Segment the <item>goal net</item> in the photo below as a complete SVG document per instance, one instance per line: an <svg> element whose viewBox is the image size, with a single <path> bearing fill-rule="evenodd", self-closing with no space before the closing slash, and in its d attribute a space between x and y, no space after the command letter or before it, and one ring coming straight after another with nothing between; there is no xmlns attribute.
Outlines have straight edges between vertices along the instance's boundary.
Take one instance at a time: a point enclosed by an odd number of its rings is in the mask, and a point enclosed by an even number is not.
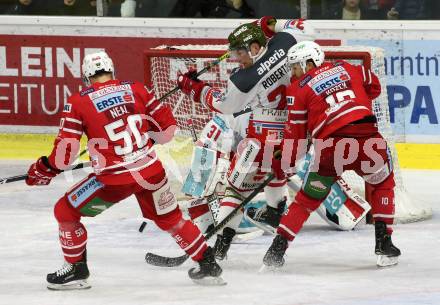
<svg viewBox="0 0 440 305"><path fill-rule="evenodd" d="M417 221L429 218L432 214L431 209L411 200L405 188L394 143L394 139L389 116L388 100L386 90L386 78L384 64L384 54L381 48L363 47L341 46L339 47L324 47L325 54L327 60L337 60L343 59L355 64L362 64L372 70L379 78L383 89L381 95L373 102L373 109L378 121L379 130L389 144L393 159L396 184L395 190L396 204L395 222L403 223ZM225 53L227 45L184 45L182 46L161 46L145 51L144 58L145 83L152 86L158 98L162 97L176 86L177 77L179 72L184 73L190 69L201 70L211 62ZM193 103L189 97L179 91L161 102L171 106L180 130L176 146L182 148L173 154L168 151L165 158L164 163L175 168L172 173L181 183L190 167L191 147L191 130L187 123L189 118L198 134L212 117L212 113L200 103ZM228 78L233 68L238 67L238 63L228 59L221 62L199 77L216 88L226 88ZM368 194L365 194L365 185L363 180L352 171L344 173L343 177L353 189L368 199Z"/></svg>

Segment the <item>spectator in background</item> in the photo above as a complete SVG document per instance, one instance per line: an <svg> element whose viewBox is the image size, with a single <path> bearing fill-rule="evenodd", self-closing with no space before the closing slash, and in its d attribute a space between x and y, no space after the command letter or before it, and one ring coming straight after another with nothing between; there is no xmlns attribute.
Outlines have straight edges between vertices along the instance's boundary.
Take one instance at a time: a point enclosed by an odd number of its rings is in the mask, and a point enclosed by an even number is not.
<svg viewBox="0 0 440 305"><path fill-rule="evenodd" d="M430 17L428 13L428 0L397 0L394 6L389 10L387 15L388 19L392 20L401 19L406 20L423 19L427 19Z"/></svg>
<svg viewBox="0 0 440 305"><path fill-rule="evenodd" d="M338 1L332 5L330 5L328 11L326 15L326 19L335 19L354 20L367 19L366 12L364 8L361 4L360 0L344 0L342 1Z"/></svg>
<svg viewBox="0 0 440 305"><path fill-rule="evenodd" d="M60 12L61 15L82 16L96 16L96 0L63 0L64 2L64 6L62 10Z"/></svg>
<svg viewBox="0 0 440 305"><path fill-rule="evenodd" d="M0 0L0 14L7 14L11 11L13 6L16 5L17 0Z"/></svg>
<svg viewBox="0 0 440 305"><path fill-rule="evenodd" d="M361 11L360 4L360 0L344 0L344 5L342 9L342 19L347 20L360 20L361 18Z"/></svg>
<svg viewBox="0 0 440 305"><path fill-rule="evenodd" d="M247 0L246 3L255 10L257 17L266 16L275 16L280 19L285 19L300 18L300 0L273 0L269 1L265 0ZM310 3L313 8L314 2L322 0L312 0Z"/></svg>
<svg viewBox="0 0 440 305"><path fill-rule="evenodd" d="M46 1L42 0L17 0L6 12L6 14L19 15L49 15L49 13L47 9L47 5Z"/></svg>
<svg viewBox="0 0 440 305"><path fill-rule="evenodd" d="M367 12L368 18L369 19L387 19L387 15L388 11L392 8L395 2L395 0L363 0L364 7Z"/></svg>
<svg viewBox="0 0 440 305"><path fill-rule="evenodd" d="M63 15L92 16L96 16L96 0L17 0L15 4L6 12L7 14L28 15Z"/></svg>
<svg viewBox="0 0 440 305"><path fill-rule="evenodd" d="M256 17L255 11L253 7L250 6L246 0L227 0L225 1L216 1L219 3L216 5L220 5L227 9L227 14L230 10L234 11L239 14L238 18L251 18Z"/></svg>
<svg viewBox="0 0 440 305"><path fill-rule="evenodd" d="M121 3L120 11L121 17L135 17L136 15L136 9L137 5L136 0L126 0Z"/></svg>
<svg viewBox="0 0 440 305"><path fill-rule="evenodd" d="M253 9L247 4L246 0L177 0L168 17L195 17L200 13L201 17L210 17L219 18L226 17L231 11L239 14L238 18L248 18L255 17L255 13Z"/></svg>

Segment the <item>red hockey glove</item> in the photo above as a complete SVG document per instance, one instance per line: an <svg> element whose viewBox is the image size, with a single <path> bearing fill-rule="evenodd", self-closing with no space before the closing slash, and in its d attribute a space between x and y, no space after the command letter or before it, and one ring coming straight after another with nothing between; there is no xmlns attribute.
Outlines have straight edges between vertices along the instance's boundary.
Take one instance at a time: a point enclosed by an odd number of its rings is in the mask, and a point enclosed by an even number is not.
<svg viewBox="0 0 440 305"><path fill-rule="evenodd" d="M267 39L274 37L275 33L270 27L269 29L269 25L275 25L276 21L276 18L272 16L265 16L253 22L252 23L260 27L263 31Z"/></svg>
<svg viewBox="0 0 440 305"><path fill-rule="evenodd" d="M62 171L54 168L50 165L47 157L43 156L38 159L34 164L32 164L28 171L28 176L25 181L27 185L48 185L52 179Z"/></svg>
<svg viewBox="0 0 440 305"><path fill-rule="evenodd" d="M205 83L197 78L196 75L197 72L194 70L190 70L190 71L184 74L179 74L178 77L177 83L178 87L182 90L182 92L190 96L191 99L196 102L199 102L202 89L206 86L206 83Z"/></svg>

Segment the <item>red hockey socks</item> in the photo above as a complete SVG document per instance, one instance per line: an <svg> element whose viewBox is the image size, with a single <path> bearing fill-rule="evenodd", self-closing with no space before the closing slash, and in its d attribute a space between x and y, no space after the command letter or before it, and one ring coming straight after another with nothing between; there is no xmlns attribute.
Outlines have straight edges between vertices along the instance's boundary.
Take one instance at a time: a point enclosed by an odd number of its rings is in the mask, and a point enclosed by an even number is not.
<svg viewBox="0 0 440 305"><path fill-rule="evenodd" d="M59 238L61 246L64 256L65 260L70 263L74 263L79 261L83 258L83 254L86 249L87 237L87 232L85 228L82 223L78 222L65 222L63 223L59 223Z"/></svg>
<svg viewBox="0 0 440 305"><path fill-rule="evenodd" d="M313 212L320 205L322 201L310 198L302 191L298 192L293 203L289 207L285 214L281 218L277 233L286 238L287 240L292 241L301 229L309 217L311 212Z"/></svg>
<svg viewBox="0 0 440 305"><path fill-rule="evenodd" d="M197 227L190 221L182 219L170 232L173 237L177 243L194 261L198 261L202 259L204 253L208 246L205 239L203 235Z"/></svg>
<svg viewBox="0 0 440 305"><path fill-rule="evenodd" d="M80 224L80 214L69 205L64 197L62 197L55 206L54 211L55 218L57 219L59 226L59 238L64 257L67 262L72 263L78 262L83 258L83 254L86 249L87 237L87 231L81 222Z"/></svg>
<svg viewBox="0 0 440 305"><path fill-rule="evenodd" d="M375 222L380 221L384 222L387 226L387 232L390 236L393 231L391 225L393 224L394 220L395 205L394 200L394 186L395 186L393 173L384 180L384 181L379 184L375 185L370 184L366 184L367 189L369 192L369 198L370 204L372 208L371 212Z"/></svg>

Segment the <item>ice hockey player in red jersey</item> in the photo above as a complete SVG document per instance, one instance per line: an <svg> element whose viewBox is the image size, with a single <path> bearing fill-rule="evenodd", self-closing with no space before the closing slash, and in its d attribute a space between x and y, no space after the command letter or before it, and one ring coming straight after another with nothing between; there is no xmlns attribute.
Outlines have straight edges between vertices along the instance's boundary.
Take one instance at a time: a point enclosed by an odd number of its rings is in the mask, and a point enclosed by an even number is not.
<svg viewBox="0 0 440 305"><path fill-rule="evenodd" d="M78 154L80 137L84 134L88 137L88 148L94 172L71 188L55 205L54 213L59 225L59 238L65 262L62 268L55 272L47 275L48 288L57 290L74 289L82 289L91 287L86 280L89 276L86 253L87 231L81 221L81 217L94 217L118 202L134 194L144 217L153 220L159 228L170 233L179 245L200 266L189 270L189 276L196 282L214 284L222 284L221 269L214 259L214 255L198 228L192 222L183 219L181 211L172 192L164 169L154 150L154 144L164 144L172 139L177 124L170 109L155 99L154 94L140 83L115 79L113 62L104 51L85 56L82 66L84 81L88 87L70 97L63 111L59 131L51 155L41 157L29 168L26 184L31 185L46 185L73 161Z"/></svg>
<svg viewBox="0 0 440 305"><path fill-rule="evenodd" d="M397 258L400 254L400 250L392 244L391 238L394 213L394 175L392 169L392 161L385 141L378 131L376 118L372 111L372 101L380 95L381 87L377 76L369 69L363 66L356 66L344 61L324 62L324 53L320 46L310 40L294 45L287 53L287 62L291 67L294 80L286 91L289 116L284 132L284 139L282 145L282 160L273 159L273 168L279 177L283 177L285 173L291 174L295 164L305 152L305 140L309 134L315 149L315 155L301 188L289 208L282 217L275 237L263 260L265 266L278 267L284 265L284 255L289 242L293 240L309 217L327 195L333 182L346 170L353 170L363 178L368 186L372 190L370 203L375 224L375 233L376 239L375 252L378 256L377 265L382 266L397 264Z"/></svg>

